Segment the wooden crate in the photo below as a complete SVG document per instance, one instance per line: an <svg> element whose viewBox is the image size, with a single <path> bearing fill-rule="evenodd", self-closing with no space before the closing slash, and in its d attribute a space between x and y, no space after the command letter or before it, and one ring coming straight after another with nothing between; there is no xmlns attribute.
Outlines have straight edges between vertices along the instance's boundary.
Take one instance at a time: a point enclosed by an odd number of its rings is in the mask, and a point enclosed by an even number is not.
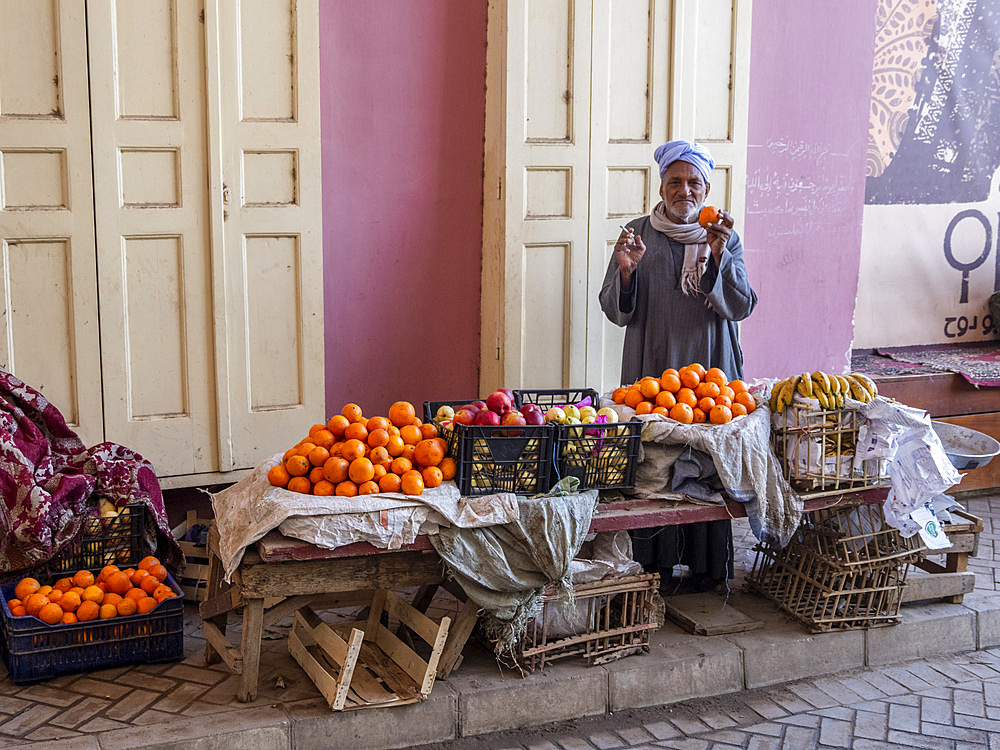
<svg viewBox="0 0 1000 750"><path fill-rule="evenodd" d="M177 540L185 558L185 567L183 573L178 582L187 601L200 602L205 600L207 589L208 565L208 555L207 546L181 540L187 531L197 524L208 526L212 523L211 519L202 519L197 517L196 511L188 510L185 520L170 531Z"/></svg>
<svg viewBox="0 0 1000 750"><path fill-rule="evenodd" d="M961 510L952 510L953 523L941 526L953 545L942 550L928 550L913 564L925 574L910 574L903 596L903 602L942 598L949 603L962 603L965 594L971 592L975 585L975 573L967 570L968 557L977 555L979 536L984 528L982 519ZM932 555L945 555L944 565L926 558Z"/></svg>
<svg viewBox="0 0 1000 750"><path fill-rule="evenodd" d="M372 596L368 620L329 626L308 605L296 611L288 642L289 652L314 682L332 709L337 711L410 704L425 700L434 685L439 661L449 632L450 618L444 617L438 624L415 609L391 591L381 588ZM426 661L381 623L383 612L392 615L432 648Z"/></svg>

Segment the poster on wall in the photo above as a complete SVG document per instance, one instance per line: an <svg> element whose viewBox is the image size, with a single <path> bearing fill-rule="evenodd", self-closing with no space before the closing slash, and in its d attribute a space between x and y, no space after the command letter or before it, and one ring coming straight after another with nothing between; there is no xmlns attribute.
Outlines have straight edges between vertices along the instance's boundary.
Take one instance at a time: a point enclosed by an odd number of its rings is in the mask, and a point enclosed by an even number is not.
<svg viewBox="0 0 1000 750"><path fill-rule="evenodd" d="M997 340L1000 321L994 320L987 303L990 295L1000 290L1000 4L993 0L880 0L874 63L858 300L855 315L855 348L870 348Z"/></svg>

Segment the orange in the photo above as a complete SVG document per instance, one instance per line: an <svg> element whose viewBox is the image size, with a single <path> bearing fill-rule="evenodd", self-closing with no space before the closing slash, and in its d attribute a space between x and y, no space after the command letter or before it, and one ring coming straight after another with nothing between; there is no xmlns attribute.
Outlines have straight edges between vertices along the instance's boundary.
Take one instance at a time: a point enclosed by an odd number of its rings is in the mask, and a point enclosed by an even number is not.
<svg viewBox="0 0 1000 750"><path fill-rule="evenodd" d="M617 404L623 404L625 400L626 392L625 388L620 387L614 389L612 393L612 400Z"/></svg>
<svg viewBox="0 0 1000 750"><path fill-rule="evenodd" d="M670 374L664 373L660 380L661 392L666 391L672 393L676 393L682 386L680 378L675 374Z"/></svg>
<svg viewBox="0 0 1000 750"><path fill-rule="evenodd" d="M439 465L442 472L443 478L445 481L453 479L457 472L457 465L454 459L446 456Z"/></svg>
<svg viewBox="0 0 1000 750"><path fill-rule="evenodd" d="M64 613L62 609L58 604L52 603L48 603L41 608L37 615L40 620L50 625L54 625L60 622Z"/></svg>
<svg viewBox="0 0 1000 750"><path fill-rule="evenodd" d="M416 444L414 452L416 463L422 467L435 467L439 465L445 456L444 449L438 440L432 438L423 440Z"/></svg>
<svg viewBox="0 0 1000 750"><path fill-rule="evenodd" d="M679 374L678 370L674 368L670 367L665 369L661 375L661 379L669 375L678 376Z"/></svg>
<svg viewBox="0 0 1000 750"><path fill-rule="evenodd" d="M15 587L15 597L23 602L28 596L37 592L40 588L40 583L34 578L28 577L20 580Z"/></svg>
<svg viewBox="0 0 1000 750"><path fill-rule="evenodd" d="M140 587L146 594L150 594L161 584L154 576L148 575L141 580Z"/></svg>
<svg viewBox="0 0 1000 750"><path fill-rule="evenodd" d="M93 585L95 581L93 574L91 572L84 570L79 570L73 577L73 584L82 588L86 588Z"/></svg>
<svg viewBox="0 0 1000 750"><path fill-rule="evenodd" d="M697 407L705 412L710 412L712 408L716 405L714 399L709 397L705 397L699 399Z"/></svg>
<svg viewBox="0 0 1000 750"><path fill-rule="evenodd" d="M309 472L311 465L309 461L306 457L298 455L293 455L286 460L285 467L289 474L293 477L300 477L305 476Z"/></svg>
<svg viewBox="0 0 1000 750"><path fill-rule="evenodd" d="M683 386L693 389L697 387L701 381L701 377L696 370L685 369L680 372L680 380Z"/></svg>
<svg viewBox="0 0 1000 750"><path fill-rule="evenodd" d="M94 620L99 616L100 608L97 603L90 601L84 601L78 608L75 613L80 622L84 622Z"/></svg>
<svg viewBox="0 0 1000 750"><path fill-rule="evenodd" d="M130 577L130 581L133 586L139 586L140 582L142 578L148 575L148 570L136 570Z"/></svg>
<svg viewBox="0 0 1000 750"><path fill-rule="evenodd" d="M322 479L314 484L312 494L316 496L331 496L335 494L335 485L326 479Z"/></svg>
<svg viewBox="0 0 1000 750"><path fill-rule="evenodd" d="M644 400L641 390L638 385L632 385L627 389L625 397L625 405L635 409L640 402Z"/></svg>
<svg viewBox="0 0 1000 750"><path fill-rule="evenodd" d="M732 420L733 416L732 412L728 406L718 405L711 410L709 417L710 421L715 424L724 424L729 422Z"/></svg>
<svg viewBox="0 0 1000 750"><path fill-rule="evenodd" d="M102 592L107 593L107 587L106 585L103 581L99 581L95 584Z"/></svg>
<svg viewBox="0 0 1000 750"><path fill-rule="evenodd" d="M318 431L326 429L326 424L316 423L318 424L313 424L310 428L307 435L312 439Z"/></svg>
<svg viewBox="0 0 1000 750"><path fill-rule="evenodd" d="M333 434L335 438L339 438L343 437L346 428L350 423L346 416L338 414L331 417L327 426L329 431Z"/></svg>
<svg viewBox="0 0 1000 750"><path fill-rule="evenodd" d="M699 399L706 397L712 398L716 397L721 393L719 383L708 381L704 381L695 388L695 392Z"/></svg>
<svg viewBox="0 0 1000 750"><path fill-rule="evenodd" d="M335 437L332 432L324 427L324 429L317 431L313 438L319 448L320 447L328 449L333 444Z"/></svg>
<svg viewBox="0 0 1000 750"><path fill-rule="evenodd" d="M421 434L424 439L430 439L435 438L439 435L436 426L432 423L421 424L420 427Z"/></svg>
<svg viewBox="0 0 1000 750"><path fill-rule="evenodd" d="M312 494L312 482L307 477L299 476L297 477L293 477L289 482L287 489L290 491L302 494Z"/></svg>
<svg viewBox="0 0 1000 750"><path fill-rule="evenodd" d="M369 433L365 425L360 422L354 422L346 428L344 436L347 440L355 439L364 442L367 440Z"/></svg>
<svg viewBox="0 0 1000 750"><path fill-rule="evenodd" d="M390 435L389 439L385 447L388 453L392 457L396 457L402 454L404 450L405 443L399 435Z"/></svg>
<svg viewBox="0 0 1000 750"><path fill-rule="evenodd" d="M735 418L739 416L743 416L748 413L747 408L741 403L735 403L730 407L733 417Z"/></svg>
<svg viewBox="0 0 1000 750"><path fill-rule="evenodd" d="M437 487L443 482L443 475L441 469L437 466L426 466L421 473L425 488L432 488Z"/></svg>
<svg viewBox="0 0 1000 750"><path fill-rule="evenodd" d="M82 598L84 591L84 589L80 587L76 586L75 586L69 590L75 593Z"/></svg>
<svg viewBox="0 0 1000 750"><path fill-rule="evenodd" d="M37 593L48 596L54 588L50 585L41 586Z"/></svg>
<svg viewBox="0 0 1000 750"><path fill-rule="evenodd" d="M372 431L368 434L367 441L368 445L373 448L385 447L388 444L390 437L386 429L377 429Z"/></svg>
<svg viewBox="0 0 1000 750"><path fill-rule="evenodd" d="M21 601L15 598L7 601L7 607L12 610L17 607L21 605Z"/></svg>
<svg viewBox="0 0 1000 750"><path fill-rule="evenodd" d="M290 448L282 455L282 463L288 459L291 455L297 455L297 445L296 447Z"/></svg>
<svg viewBox="0 0 1000 750"><path fill-rule="evenodd" d="M713 382L719 385L720 387L727 384L728 379L725 373L720 368L712 367L706 371L706 373L703 379L707 382Z"/></svg>
<svg viewBox="0 0 1000 750"><path fill-rule="evenodd" d="M146 592L140 588L134 587L127 592L124 598L127 599L132 599L137 601L147 596Z"/></svg>
<svg viewBox="0 0 1000 750"><path fill-rule="evenodd" d="M149 568L148 573L162 583L167 577L167 569L161 563L160 565L156 565Z"/></svg>
<svg viewBox="0 0 1000 750"><path fill-rule="evenodd" d="M374 481L369 480L361 484L358 488L358 494L361 495L377 494L381 491L379 485Z"/></svg>
<svg viewBox="0 0 1000 750"><path fill-rule="evenodd" d="M410 461L411 463L415 463L415 445L407 444L404 447L403 453L400 455Z"/></svg>
<svg viewBox="0 0 1000 750"><path fill-rule="evenodd" d="M351 423L359 422L363 417L363 415L361 407L353 403L348 403L342 409L341 414ZM336 431L331 429L334 433L336 436Z"/></svg>
<svg viewBox="0 0 1000 750"><path fill-rule="evenodd" d="M366 426L370 433L379 430L385 430L388 434L389 427L391 426L391 422L386 417L380 416L376 416L369 419Z"/></svg>
<svg viewBox="0 0 1000 750"><path fill-rule="evenodd" d="M425 487L423 478L420 472L415 470L411 470L404 473L401 477L401 488L404 493L408 495L420 495Z"/></svg>
<svg viewBox="0 0 1000 750"><path fill-rule="evenodd" d="M346 480L336 485L336 496L355 497L358 493L358 489L356 484L350 480Z"/></svg>
<svg viewBox="0 0 1000 750"><path fill-rule="evenodd" d="M113 604L102 604L99 609L99 619L104 620L113 618L117 616L117 607Z"/></svg>
<svg viewBox="0 0 1000 750"><path fill-rule="evenodd" d="M137 600L133 598L123 598L116 606L118 616L128 616L136 613L137 609Z"/></svg>
<svg viewBox="0 0 1000 750"><path fill-rule="evenodd" d="M169 585L161 585L153 592L152 596L158 603L165 599L175 597L176 594Z"/></svg>
<svg viewBox="0 0 1000 750"><path fill-rule="evenodd" d="M122 571L116 571L106 577L106 583L110 592L114 594L121 595L125 594L132 586L131 582L127 576Z"/></svg>
<svg viewBox="0 0 1000 750"><path fill-rule="evenodd" d="M374 475L374 469L371 461L366 458L358 458L351 463L349 467L349 476L352 481L359 485L364 483L373 479Z"/></svg>
<svg viewBox="0 0 1000 750"><path fill-rule="evenodd" d="M657 394L655 402L657 407L663 407L668 409L677 403L675 395L675 392L668 390L662 390Z"/></svg>
<svg viewBox="0 0 1000 750"><path fill-rule="evenodd" d="M106 580L109 575L120 570L118 566L114 565L105 565L101 570L97 578L98 581L102 580Z"/></svg>
<svg viewBox="0 0 1000 750"><path fill-rule="evenodd" d="M732 399L735 397L735 391L728 386L722 386L720 389L720 394Z"/></svg>
<svg viewBox="0 0 1000 750"><path fill-rule="evenodd" d="M413 468L412 463L409 459L401 456L393 460L391 464L391 471L401 477L405 473Z"/></svg>
<svg viewBox="0 0 1000 750"><path fill-rule="evenodd" d="M748 388L745 382L741 380L737 379L735 380L729 381L728 386L730 388L735 392L733 393L747 392Z"/></svg>
<svg viewBox="0 0 1000 750"><path fill-rule="evenodd" d="M689 388L681 388L676 395L677 404L685 404L693 408L697 405L698 399L694 391Z"/></svg>
<svg viewBox="0 0 1000 750"><path fill-rule="evenodd" d="M58 580L53 586L54 589L63 591L64 592L68 591L73 585L72 578L66 577Z"/></svg>
<svg viewBox="0 0 1000 750"><path fill-rule="evenodd" d="M411 425L413 420L416 416L414 407L410 402L404 401L397 401L389 409L387 415L392 424L401 428L407 425Z"/></svg>
<svg viewBox="0 0 1000 750"><path fill-rule="evenodd" d="M74 611L81 605L81 597L75 592L69 591L64 593L58 603L64 611Z"/></svg>
<svg viewBox="0 0 1000 750"><path fill-rule="evenodd" d="M378 484L381 492L399 492L400 490L401 483L399 475L392 473L388 473L378 479Z"/></svg>
<svg viewBox="0 0 1000 750"><path fill-rule="evenodd" d="M24 617L28 615L23 604L12 609L11 613L13 617Z"/></svg>
<svg viewBox="0 0 1000 750"><path fill-rule="evenodd" d="M636 407L636 413L641 415L646 414L652 413L654 406L653 402L646 400L642 400Z"/></svg>
<svg viewBox="0 0 1000 750"><path fill-rule="evenodd" d="M101 601L102 606L109 604L115 606L121 601L123 597L117 594L113 593L106 593L104 598L102 602Z"/></svg>
<svg viewBox="0 0 1000 750"><path fill-rule="evenodd" d="M400 427L400 436L404 443L410 445L415 445L422 440L420 428L414 425L406 425Z"/></svg>
<svg viewBox="0 0 1000 750"><path fill-rule="evenodd" d="M78 619L75 613L71 612L64 612L59 624L70 624L77 623Z"/></svg>
<svg viewBox="0 0 1000 750"><path fill-rule="evenodd" d="M98 604L102 603L106 592L96 585L93 585L86 588L82 597L81 598L85 601L92 601Z"/></svg>
<svg viewBox="0 0 1000 750"><path fill-rule="evenodd" d="M310 451L316 447L315 443L308 441L303 441L297 445L292 455L302 456L307 458Z"/></svg>
<svg viewBox="0 0 1000 750"><path fill-rule="evenodd" d="M744 407L747 413L753 412L756 406L753 396L748 392L744 391L741 391L736 393L733 399L735 405L740 405Z"/></svg>
<svg viewBox="0 0 1000 750"><path fill-rule="evenodd" d="M639 383L639 389L645 399L654 399L661 389L659 381L657 379L650 377L643 377Z"/></svg>
<svg viewBox="0 0 1000 750"><path fill-rule="evenodd" d="M308 455L308 459L311 465L315 467L322 467L326 461L326 460L330 458L330 454L327 449L319 446L317 446L311 450Z"/></svg>
<svg viewBox="0 0 1000 750"><path fill-rule="evenodd" d="M693 420L693 413L692 408L688 403L680 402L670 410L670 417L676 421L686 424L690 424Z"/></svg>
<svg viewBox="0 0 1000 750"><path fill-rule="evenodd" d="M669 417L669 408L661 406L657 406L653 408L651 413L660 415L665 417Z"/></svg>
<svg viewBox="0 0 1000 750"><path fill-rule="evenodd" d="M283 464L278 464L278 465L270 469L267 474L267 479L271 485L282 488L286 487L291 476Z"/></svg>
<svg viewBox="0 0 1000 750"><path fill-rule="evenodd" d="M383 464L375 464L373 461L374 475L374 481L378 482L377 481L388 472L388 466L392 463L388 461Z"/></svg>
<svg viewBox="0 0 1000 750"><path fill-rule="evenodd" d="M698 373L699 377L703 379L707 372L705 368L699 363L695 362L687 365L685 369L692 370Z"/></svg>
<svg viewBox="0 0 1000 750"><path fill-rule="evenodd" d="M314 485L318 482L324 479L322 466L314 466L310 471L307 477L311 485Z"/></svg>
<svg viewBox="0 0 1000 750"><path fill-rule="evenodd" d="M369 457L373 465L387 467L392 462L388 452L385 447L374 447Z"/></svg>
<svg viewBox="0 0 1000 750"><path fill-rule="evenodd" d="M356 439L350 439L345 442L341 448L340 456L349 462L363 457L366 451L366 444L360 440Z"/></svg>
<svg viewBox="0 0 1000 750"><path fill-rule="evenodd" d="M732 405L732 400L728 395L722 394L715 399L717 407L719 405L728 407Z"/></svg>
<svg viewBox="0 0 1000 750"><path fill-rule="evenodd" d="M348 469L350 462L339 456L333 456L323 465L323 471L324 479L334 484L344 481L348 476Z"/></svg>
<svg viewBox="0 0 1000 750"><path fill-rule="evenodd" d="M40 610L46 605L50 603L48 599L44 594L38 593L32 593L23 601L23 605L28 615L33 616L37 616Z"/></svg>
<svg viewBox="0 0 1000 750"><path fill-rule="evenodd" d="M137 600L137 613L144 614L151 612L157 606L158 602L153 598L149 596L144 597L144 598Z"/></svg>
<svg viewBox="0 0 1000 750"><path fill-rule="evenodd" d="M710 223L718 223L719 219L718 210L713 206L704 206L699 213L698 222L702 227L706 227Z"/></svg>

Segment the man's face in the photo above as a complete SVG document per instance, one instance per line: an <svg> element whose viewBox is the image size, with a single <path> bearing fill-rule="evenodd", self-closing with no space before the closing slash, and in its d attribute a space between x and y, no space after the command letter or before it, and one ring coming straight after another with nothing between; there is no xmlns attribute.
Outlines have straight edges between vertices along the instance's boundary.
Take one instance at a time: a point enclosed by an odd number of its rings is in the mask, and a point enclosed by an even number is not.
<svg viewBox="0 0 1000 750"><path fill-rule="evenodd" d="M660 195L664 202L668 217L675 223L691 223L695 220L707 197L710 189L710 184L704 181L699 171L689 162L678 160L669 165L661 180Z"/></svg>

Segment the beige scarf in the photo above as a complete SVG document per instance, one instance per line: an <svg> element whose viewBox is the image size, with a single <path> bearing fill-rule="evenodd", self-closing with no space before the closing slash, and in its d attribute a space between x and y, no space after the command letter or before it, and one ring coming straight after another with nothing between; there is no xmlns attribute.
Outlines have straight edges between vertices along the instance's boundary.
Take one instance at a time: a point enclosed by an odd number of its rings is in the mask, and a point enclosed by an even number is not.
<svg viewBox="0 0 1000 750"><path fill-rule="evenodd" d="M670 238L684 245L685 251L680 283L683 294L694 297L703 294L700 289L700 279L706 267L711 250L707 242L707 230L697 223L678 224L671 221L666 214L665 204L661 201L654 208L650 216L650 222L654 229L665 234Z"/></svg>

